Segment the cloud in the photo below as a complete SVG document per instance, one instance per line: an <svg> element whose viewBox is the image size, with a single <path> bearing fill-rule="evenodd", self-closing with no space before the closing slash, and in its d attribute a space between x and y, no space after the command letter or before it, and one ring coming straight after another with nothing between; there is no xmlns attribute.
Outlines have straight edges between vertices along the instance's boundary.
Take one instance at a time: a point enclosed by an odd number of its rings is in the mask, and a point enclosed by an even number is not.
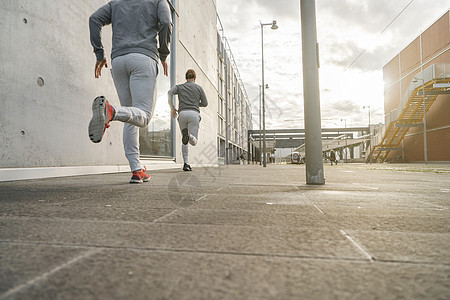
<svg viewBox="0 0 450 300"><path fill-rule="evenodd" d="M382 69L386 63L411 42L449 8L448 0L434 0L432 5L427 1L415 1L381 34L386 27L411 0L322 0L316 2L317 33L319 42L321 67L319 71L322 123L328 127L344 125L340 118L347 118L347 126L362 126L368 124L368 111L361 109L363 105L371 105L371 123L384 122L384 91ZM303 125L303 90L301 41L299 9L300 0L249 0L245 1L233 0L217 0L218 12L224 27L224 33L228 40L251 102L255 125L257 125L259 105L258 97L261 80L261 31L259 22L270 22L275 19L280 29L273 31L267 26L264 30L265 80L270 87L266 94L268 113L265 120L274 128L292 128ZM350 69L345 69L364 51Z"/></svg>

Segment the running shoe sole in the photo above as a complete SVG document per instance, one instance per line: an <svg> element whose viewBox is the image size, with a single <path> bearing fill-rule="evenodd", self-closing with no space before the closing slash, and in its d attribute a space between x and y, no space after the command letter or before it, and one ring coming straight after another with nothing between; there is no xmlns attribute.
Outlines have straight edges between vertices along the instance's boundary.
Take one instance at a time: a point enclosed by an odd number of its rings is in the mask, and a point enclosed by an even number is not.
<svg viewBox="0 0 450 300"><path fill-rule="evenodd" d="M133 177L130 181L130 183L143 183L143 180L141 179L133 179Z"/></svg>
<svg viewBox="0 0 450 300"><path fill-rule="evenodd" d="M139 183L148 182L151 178L151 176L150 176L147 178L132 178L135 176L133 176L130 181L130 183Z"/></svg>
<svg viewBox="0 0 450 300"><path fill-rule="evenodd" d="M139 183L148 182L151 178L151 176L147 173L146 172L147 170L144 166L143 172L137 172L136 175L133 171L133 174L130 180L130 183ZM145 176L140 175L142 174L145 174Z"/></svg>
<svg viewBox="0 0 450 300"><path fill-rule="evenodd" d="M189 141L189 136L188 129L186 128L184 129L182 129L182 143L185 145L187 145Z"/></svg>
<svg viewBox="0 0 450 300"><path fill-rule="evenodd" d="M93 115L91 120L89 124L89 136L92 142L99 143L102 139L105 130L106 110L106 99L103 95L95 98L92 104L92 111Z"/></svg>

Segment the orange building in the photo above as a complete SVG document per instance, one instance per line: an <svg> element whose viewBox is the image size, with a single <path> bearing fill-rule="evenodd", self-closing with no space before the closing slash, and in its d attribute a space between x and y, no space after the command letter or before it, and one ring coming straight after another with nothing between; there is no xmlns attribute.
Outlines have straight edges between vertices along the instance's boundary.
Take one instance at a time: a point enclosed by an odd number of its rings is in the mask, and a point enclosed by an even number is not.
<svg viewBox="0 0 450 300"><path fill-rule="evenodd" d="M423 162L426 158L428 162L450 161L450 34L449 11L448 11L383 67L383 73L385 85L384 97L385 119L385 130L375 145L372 158L379 161L390 161ZM426 139L426 148L423 144Z"/></svg>

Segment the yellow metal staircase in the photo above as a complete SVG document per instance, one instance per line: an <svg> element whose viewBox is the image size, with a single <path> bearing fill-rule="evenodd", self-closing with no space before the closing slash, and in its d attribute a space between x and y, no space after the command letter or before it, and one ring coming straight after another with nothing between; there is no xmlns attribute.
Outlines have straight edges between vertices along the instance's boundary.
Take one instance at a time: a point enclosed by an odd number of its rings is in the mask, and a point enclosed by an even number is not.
<svg viewBox="0 0 450 300"><path fill-rule="evenodd" d="M450 64L434 64L415 76L417 79L412 81L407 91L400 104L398 109L394 110L389 114L386 122L387 128L381 142L373 147L369 157L374 161L384 162L388 156L389 152L395 150L401 150L401 144L406 134L411 127L423 127L423 122L424 112L428 111L431 106L437 98L439 94L449 93L448 83L450 82ZM423 78L417 78L423 76Z"/></svg>

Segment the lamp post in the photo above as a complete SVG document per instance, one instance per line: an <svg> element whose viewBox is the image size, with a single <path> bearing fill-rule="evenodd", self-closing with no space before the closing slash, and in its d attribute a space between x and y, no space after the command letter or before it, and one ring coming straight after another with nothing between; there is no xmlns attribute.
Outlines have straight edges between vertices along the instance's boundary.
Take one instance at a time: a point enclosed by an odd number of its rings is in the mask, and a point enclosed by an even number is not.
<svg viewBox="0 0 450 300"><path fill-rule="evenodd" d="M260 154L261 154L262 145L261 136L261 129L262 125L261 114L262 105L261 104L261 93L262 87L263 86L259 85L259 144ZM259 164L262 165L261 156L262 155L260 155L259 160ZM265 88L267 89L269 88L268 84L266 84Z"/></svg>
<svg viewBox="0 0 450 300"><path fill-rule="evenodd" d="M278 27L276 21L277 20L273 20L272 23L261 23L260 21L261 31L261 37L262 57L262 85L260 86L264 87L265 86L264 81L264 49L263 30L264 26L266 26L271 25L271 29L275 30L279 28ZM263 167L266 167L266 150L265 129L265 103L264 88L262 88L262 110L263 130Z"/></svg>
<svg viewBox="0 0 450 300"><path fill-rule="evenodd" d="M261 118L262 100L261 94L262 89L260 84L259 87L259 153L260 151L259 160L259 164L262 165L261 156L262 149L261 132L262 122Z"/></svg>
<svg viewBox="0 0 450 300"><path fill-rule="evenodd" d="M370 158L371 152L372 136L371 132L370 123L371 123L370 118L371 117L370 114L370 106L363 106L363 109L366 109L367 108L369 112L369 130L368 128L369 132L369 153L368 158L370 165L371 163L371 156Z"/></svg>
<svg viewBox="0 0 450 300"><path fill-rule="evenodd" d="M300 0L300 7L302 46L303 84L304 115L305 133L305 159L306 183L321 185L325 184L323 165L321 124L320 101L319 76L318 71L320 65L319 54L319 49L317 41L316 16L315 7L315 0Z"/></svg>
<svg viewBox="0 0 450 300"><path fill-rule="evenodd" d="M348 157L347 152L347 136L348 135L344 134L345 144L345 150L344 148L345 152L344 150L345 156L345 162L347 165L347 155ZM346 125L346 119L341 119L341 121L344 121L345 127L346 128L347 128Z"/></svg>

